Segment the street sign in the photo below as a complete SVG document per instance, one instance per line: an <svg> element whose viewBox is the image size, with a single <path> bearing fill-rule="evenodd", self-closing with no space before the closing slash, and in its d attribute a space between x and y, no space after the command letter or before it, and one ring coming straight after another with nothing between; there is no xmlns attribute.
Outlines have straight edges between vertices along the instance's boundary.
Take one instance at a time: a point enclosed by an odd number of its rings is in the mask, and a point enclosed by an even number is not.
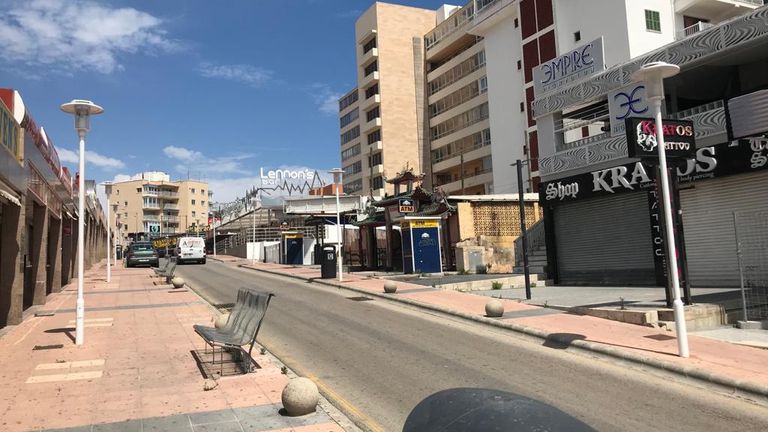
<svg viewBox="0 0 768 432"><path fill-rule="evenodd" d="M415 211L415 207L413 201L409 199L400 199L399 202L399 212L402 213L412 213Z"/></svg>
<svg viewBox="0 0 768 432"><path fill-rule="evenodd" d="M633 118L626 118L626 127L628 156L646 159L654 159L658 158L656 127L655 119L649 118ZM695 135L692 121L663 119L662 126L665 144L666 156L670 158L689 158L693 156L696 150L695 141Z"/></svg>

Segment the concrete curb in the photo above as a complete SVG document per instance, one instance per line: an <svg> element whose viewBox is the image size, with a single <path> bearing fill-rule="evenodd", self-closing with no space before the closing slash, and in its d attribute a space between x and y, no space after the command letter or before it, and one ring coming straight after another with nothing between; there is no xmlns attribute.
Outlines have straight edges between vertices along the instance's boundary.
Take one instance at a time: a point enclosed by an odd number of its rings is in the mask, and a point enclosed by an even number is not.
<svg viewBox="0 0 768 432"><path fill-rule="evenodd" d="M579 339L574 340L562 334L550 333L539 329L518 324L505 322L429 304L405 298L397 298L398 294L389 294L373 292L340 283L296 275L282 273L278 271L250 267L246 264L241 264L237 267L316 283L328 286L346 289L367 295L395 301L419 308L454 316L471 321L509 330L524 334L538 339L575 347L621 360L660 370L721 387L731 394L751 398L763 403L768 403L768 385L762 385L746 381L720 376L698 368L685 366L645 356L617 348Z"/></svg>

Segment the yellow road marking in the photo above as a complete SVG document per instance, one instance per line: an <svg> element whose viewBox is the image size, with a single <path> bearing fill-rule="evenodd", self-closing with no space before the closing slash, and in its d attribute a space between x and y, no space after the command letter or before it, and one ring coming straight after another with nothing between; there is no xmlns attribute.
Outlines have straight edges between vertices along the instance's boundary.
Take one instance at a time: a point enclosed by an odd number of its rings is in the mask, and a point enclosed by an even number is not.
<svg viewBox="0 0 768 432"><path fill-rule="evenodd" d="M339 404L345 409L343 409L359 419L373 432L383 432L386 430L367 415L362 412L327 385L317 377L309 373L305 376L312 380L320 389L324 393L330 396L330 398Z"/></svg>

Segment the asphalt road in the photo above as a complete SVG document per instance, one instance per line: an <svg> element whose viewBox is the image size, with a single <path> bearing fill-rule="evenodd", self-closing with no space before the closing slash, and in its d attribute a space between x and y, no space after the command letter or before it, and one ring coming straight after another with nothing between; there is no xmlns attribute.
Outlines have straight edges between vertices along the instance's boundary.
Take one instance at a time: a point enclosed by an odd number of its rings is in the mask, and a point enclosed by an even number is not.
<svg viewBox="0 0 768 432"><path fill-rule="evenodd" d="M601 431L768 431L768 408L667 379L605 360L544 346L505 331L435 315L378 299L360 302L347 299L360 295L353 292L239 268L210 260L207 265L180 265L176 272L211 303L233 303L238 287L246 286L274 292L276 297L271 304L258 340L299 374L312 377L341 401L342 410L354 413L373 430L400 431L409 411L423 399L440 390L459 387L493 388L523 395L553 405Z"/></svg>

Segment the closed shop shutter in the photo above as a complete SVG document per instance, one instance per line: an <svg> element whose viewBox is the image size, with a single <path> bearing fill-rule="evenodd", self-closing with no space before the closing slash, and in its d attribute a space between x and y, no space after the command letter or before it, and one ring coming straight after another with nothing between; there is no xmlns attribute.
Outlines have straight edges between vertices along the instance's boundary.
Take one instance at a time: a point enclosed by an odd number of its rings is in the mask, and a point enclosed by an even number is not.
<svg viewBox="0 0 768 432"><path fill-rule="evenodd" d="M554 211L558 274L561 284L586 285L632 285L655 286L655 276L647 193L627 193L618 196L597 198L556 206Z"/></svg>
<svg viewBox="0 0 768 432"><path fill-rule="evenodd" d="M747 211L768 210L768 172L761 172L697 181L694 188L681 190L681 207L683 211L683 223L690 282L692 287L738 287L740 283L733 218L733 211Z"/></svg>

